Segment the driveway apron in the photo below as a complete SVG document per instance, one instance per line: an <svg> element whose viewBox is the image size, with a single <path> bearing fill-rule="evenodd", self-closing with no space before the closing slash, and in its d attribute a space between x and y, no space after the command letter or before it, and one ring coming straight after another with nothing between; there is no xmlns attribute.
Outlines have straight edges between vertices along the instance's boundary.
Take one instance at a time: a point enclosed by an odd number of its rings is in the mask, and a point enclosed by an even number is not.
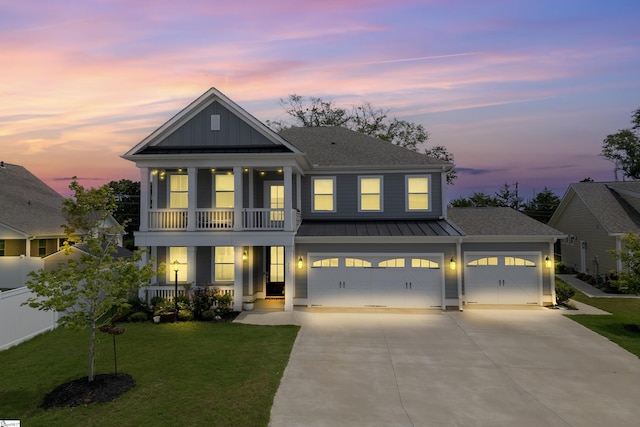
<svg viewBox="0 0 640 427"><path fill-rule="evenodd" d="M600 336L564 317L559 312L541 308L525 310L498 309L494 310L472 309L460 312L387 313L295 311L296 321L302 326L273 404L270 423L271 427L308 426L419 426L637 426L640 418L640 359Z"/></svg>

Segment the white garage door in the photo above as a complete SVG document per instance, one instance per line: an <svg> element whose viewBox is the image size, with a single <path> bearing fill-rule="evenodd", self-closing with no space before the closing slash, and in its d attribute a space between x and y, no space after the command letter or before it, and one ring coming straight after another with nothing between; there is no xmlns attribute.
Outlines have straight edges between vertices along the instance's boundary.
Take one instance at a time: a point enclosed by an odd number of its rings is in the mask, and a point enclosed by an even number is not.
<svg viewBox="0 0 640 427"><path fill-rule="evenodd" d="M465 300L467 304L500 304L523 305L538 305L541 300L542 272L541 257L540 253L533 253L516 252L512 253L465 253L465 268L464 272Z"/></svg>
<svg viewBox="0 0 640 427"><path fill-rule="evenodd" d="M364 254L360 253L328 254L315 253L308 256L308 300L310 306L342 307L430 308L442 308L444 274L443 254Z"/></svg>

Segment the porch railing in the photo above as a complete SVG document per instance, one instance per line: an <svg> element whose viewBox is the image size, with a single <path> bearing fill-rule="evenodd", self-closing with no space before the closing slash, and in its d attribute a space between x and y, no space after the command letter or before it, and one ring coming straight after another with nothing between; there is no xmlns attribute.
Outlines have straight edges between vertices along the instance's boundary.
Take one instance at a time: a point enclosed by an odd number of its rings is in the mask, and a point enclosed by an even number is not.
<svg viewBox="0 0 640 427"><path fill-rule="evenodd" d="M241 210L241 224L242 230L285 230L285 209L246 208ZM148 227L150 231L169 230L188 230L188 209L154 209L149 211L149 220ZM235 228L234 209L195 209L195 230L231 230ZM296 228L300 225L301 221L300 211L292 210L291 214Z"/></svg>
<svg viewBox="0 0 640 427"><path fill-rule="evenodd" d="M175 293L175 288L172 284L171 286L167 285L165 286L155 285L144 288L145 300L148 303L150 303L153 297L159 297L164 298L169 300L173 300ZM210 287L216 288L220 290L222 294L231 294L232 298L234 297L234 285L221 285L211 284ZM185 291L183 287L178 287L178 295L184 295Z"/></svg>

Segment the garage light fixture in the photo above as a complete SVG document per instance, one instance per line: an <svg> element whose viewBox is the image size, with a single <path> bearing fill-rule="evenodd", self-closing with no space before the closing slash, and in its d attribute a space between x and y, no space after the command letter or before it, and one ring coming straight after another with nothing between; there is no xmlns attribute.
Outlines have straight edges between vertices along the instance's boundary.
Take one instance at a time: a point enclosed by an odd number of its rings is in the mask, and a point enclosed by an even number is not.
<svg viewBox="0 0 640 427"><path fill-rule="evenodd" d="M298 269L302 269L303 265L303 257L301 256L299 256L297 263L297 265Z"/></svg>
<svg viewBox="0 0 640 427"><path fill-rule="evenodd" d="M546 255L545 260L545 267L547 268L551 268L551 261L548 255L547 257Z"/></svg>
<svg viewBox="0 0 640 427"><path fill-rule="evenodd" d="M449 264L450 270L455 270L456 268L456 262L454 258L455 257L451 257Z"/></svg>

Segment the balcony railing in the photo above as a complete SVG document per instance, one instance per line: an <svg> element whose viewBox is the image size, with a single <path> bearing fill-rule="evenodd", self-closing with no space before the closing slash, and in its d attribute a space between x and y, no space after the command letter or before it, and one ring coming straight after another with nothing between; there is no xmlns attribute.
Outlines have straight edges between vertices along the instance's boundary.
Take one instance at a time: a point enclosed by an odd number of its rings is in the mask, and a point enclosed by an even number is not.
<svg viewBox="0 0 640 427"><path fill-rule="evenodd" d="M241 230L285 230L285 209L248 208L241 210ZM235 229L234 209L195 209L195 231L227 231ZM149 230L153 231L178 230L188 230L188 209L154 209L149 211ZM291 210L291 216L296 228L301 222L300 213L296 210Z"/></svg>

